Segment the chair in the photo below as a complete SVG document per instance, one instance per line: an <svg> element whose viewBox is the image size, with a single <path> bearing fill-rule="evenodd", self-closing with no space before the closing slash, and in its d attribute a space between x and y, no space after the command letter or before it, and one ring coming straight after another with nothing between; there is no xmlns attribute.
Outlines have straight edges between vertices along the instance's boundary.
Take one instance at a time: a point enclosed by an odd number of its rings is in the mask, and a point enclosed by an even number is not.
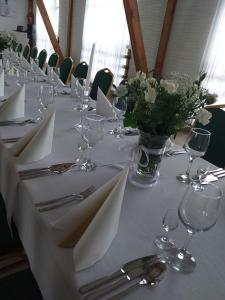
<svg viewBox="0 0 225 300"><path fill-rule="evenodd" d="M24 47L23 51L22 56L26 59L28 60L30 52L30 46L28 44Z"/></svg>
<svg viewBox="0 0 225 300"><path fill-rule="evenodd" d="M208 108L206 109L212 113L212 117L209 123L210 124L208 124L204 126L198 122L195 123L195 127L197 127L205 129L211 132L210 142L207 151L203 157L203 158L211 163L216 165L216 166L224 168L225 166L225 143L223 127L225 130L225 111L219 108Z"/></svg>
<svg viewBox="0 0 225 300"><path fill-rule="evenodd" d="M42 69L43 69L44 66L46 61L47 56L47 52L44 48L39 54L38 56L38 60L39 68Z"/></svg>
<svg viewBox="0 0 225 300"><path fill-rule="evenodd" d="M48 65L50 67L54 67L54 68L58 65L59 59L59 55L56 53L52 53L54 54L51 54L50 58L49 56ZM47 68L45 72L47 75Z"/></svg>
<svg viewBox="0 0 225 300"><path fill-rule="evenodd" d="M84 61L80 63L79 63L76 67L73 73L74 77L79 78L86 78L87 76L88 68L88 64Z"/></svg>
<svg viewBox="0 0 225 300"><path fill-rule="evenodd" d="M63 61L60 66L60 69L59 76L61 80L64 84L66 84L71 74L73 66L73 61L71 57L66 57Z"/></svg>
<svg viewBox="0 0 225 300"><path fill-rule="evenodd" d="M35 60L37 57L38 52L38 48L35 46L31 49L29 59L29 63L31 58L32 59Z"/></svg>
<svg viewBox="0 0 225 300"><path fill-rule="evenodd" d="M16 50L18 53L22 53L23 46L22 43L19 43L16 49Z"/></svg>
<svg viewBox="0 0 225 300"><path fill-rule="evenodd" d="M108 92L109 92L112 85L114 76L113 75L111 71L107 68L106 68L99 70L96 74L90 92L90 97L94 100L98 99L97 98L97 94L98 86L102 91L107 97Z"/></svg>

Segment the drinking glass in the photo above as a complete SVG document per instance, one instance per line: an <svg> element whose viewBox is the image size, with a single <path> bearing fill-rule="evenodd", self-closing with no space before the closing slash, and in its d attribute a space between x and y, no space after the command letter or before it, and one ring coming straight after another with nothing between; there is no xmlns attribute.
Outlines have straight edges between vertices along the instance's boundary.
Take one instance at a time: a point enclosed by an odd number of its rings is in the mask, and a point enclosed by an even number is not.
<svg viewBox="0 0 225 300"><path fill-rule="evenodd" d="M169 232L173 231L174 230L178 227L178 220L177 211L174 209L168 209L163 218L162 222L163 228L166 232L166 234L164 235L158 235L154 241L154 244L160 249L165 250L169 249L174 248L174 242L170 239L168 237Z"/></svg>
<svg viewBox="0 0 225 300"><path fill-rule="evenodd" d="M82 134L83 138L87 143L89 151L85 164L82 165L82 169L86 171L91 171L95 169L96 165L92 160L91 157L91 151L95 146L96 144L102 140L104 136L103 125L103 117L96 114L91 114L85 117L85 123L82 128Z"/></svg>
<svg viewBox="0 0 225 300"><path fill-rule="evenodd" d="M219 187L213 184L209 184L205 186L203 190L194 190L191 185L189 185L178 208L178 214L179 218L182 223L186 228L188 233L188 238L183 247L175 250L170 258L170 262L173 269L186 273L189 273L193 271L196 265L195 259L192 255L187 249L192 238L195 233L199 232L203 232L211 229L216 223L219 214L219 210L222 194L222 192Z"/></svg>
<svg viewBox="0 0 225 300"><path fill-rule="evenodd" d="M127 107L127 102L121 98L118 103L118 98L116 98L112 103L112 108L115 115L117 119L118 125L118 127L114 128L115 129L109 131L108 133L113 135L117 138L123 138L124 136L123 124L124 114L126 113ZM116 104L117 102L117 106Z"/></svg>
<svg viewBox="0 0 225 300"><path fill-rule="evenodd" d="M209 144L210 138L211 133L209 131L199 128L192 128L184 146L185 149L189 155L189 163L185 174L180 174L176 176L177 180L184 183L190 183L191 179L190 178L190 172L194 159L195 159L204 155L207 150Z"/></svg>
<svg viewBox="0 0 225 300"><path fill-rule="evenodd" d="M45 111L46 110L47 110L50 104L51 106L54 102L54 93L53 86L49 85L41 85L40 88L40 94L41 102L43 103Z"/></svg>

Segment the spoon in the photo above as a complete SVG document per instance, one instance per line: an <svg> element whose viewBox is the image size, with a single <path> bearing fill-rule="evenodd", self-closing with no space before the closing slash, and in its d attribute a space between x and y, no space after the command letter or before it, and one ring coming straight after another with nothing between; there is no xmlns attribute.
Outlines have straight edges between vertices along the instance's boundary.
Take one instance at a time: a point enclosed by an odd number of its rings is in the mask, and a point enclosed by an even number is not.
<svg viewBox="0 0 225 300"><path fill-rule="evenodd" d="M166 268L166 263L164 262L157 262L157 263L151 266L150 267L146 273L147 274L144 274L142 278L139 282L132 285L123 291L107 299L108 300L117 300L131 292L137 288L148 285L153 286L160 282L160 281L162 278L162 274L165 272Z"/></svg>

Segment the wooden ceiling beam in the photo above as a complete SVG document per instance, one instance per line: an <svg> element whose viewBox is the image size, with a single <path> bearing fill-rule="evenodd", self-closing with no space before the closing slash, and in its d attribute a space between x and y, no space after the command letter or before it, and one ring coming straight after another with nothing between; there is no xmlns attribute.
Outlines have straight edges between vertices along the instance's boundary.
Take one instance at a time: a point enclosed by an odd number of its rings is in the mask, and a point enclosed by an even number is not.
<svg viewBox="0 0 225 300"><path fill-rule="evenodd" d="M72 32L73 16L73 0L69 0L68 9L68 16L67 33L67 56L70 56L71 52L71 44Z"/></svg>
<svg viewBox="0 0 225 300"><path fill-rule="evenodd" d="M125 11L128 26L130 37L133 54L136 70L137 71L142 71L146 73L148 72L147 60L146 59L144 44L141 25L139 13L138 8L137 0L123 0Z"/></svg>
<svg viewBox="0 0 225 300"><path fill-rule="evenodd" d="M166 53L170 34L172 25L173 23L174 15L176 7L177 0L167 0L167 6L164 19L160 40L157 53L155 66L154 71L154 76L159 77L161 76L162 71L164 63Z"/></svg>
<svg viewBox="0 0 225 300"><path fill-rule="evenodd" d="M62 52L57 39L54 31L50 20L46 9L44 4L43 0L35 0L41 15L47 31L53 47L56 53L57 52L59 56L60 63L62 62L64 57L63 56Z"/></svg>

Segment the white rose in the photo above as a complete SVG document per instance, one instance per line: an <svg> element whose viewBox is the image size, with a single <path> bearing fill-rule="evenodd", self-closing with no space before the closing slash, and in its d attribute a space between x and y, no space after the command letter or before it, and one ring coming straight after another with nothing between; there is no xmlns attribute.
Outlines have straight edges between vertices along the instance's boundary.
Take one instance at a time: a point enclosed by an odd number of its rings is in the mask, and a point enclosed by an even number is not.
<svg viewBox="0 0 225 300"><path fill-rule="evenodd" d="M206 125L208 124L210 119L211 119L212 115L209 111L203 108L199 110L196 116L196 118L202 125Z"/></svg>
<svg viewBox="0 0 225 300"><path fill-rule="evenodd" d="M160 84L169 94L173 94L177 91L178 87L178 84L175 82L171 80L160 80Z"/></svg>
<svg viewBox="0 0 225 300"><path fill-rule="evenodd" d="M156 80L154 77L149 77L149 79L148 79L150 84L155 84Z"/></svg>
<svg viewBox="0 0 225 300"><path fill-rule="evenodd" d="M145 101L149 103L154 103L157 95L155 90L154 88L150 88L146 91L145 92Z"/></svg>
<svg viewBox="0 0 225 300"><path fill-rule="evenodd" d="M127 87L125 85L121 84L116 90L116 94L119 98L126 95L128 92Z"/></svg>

